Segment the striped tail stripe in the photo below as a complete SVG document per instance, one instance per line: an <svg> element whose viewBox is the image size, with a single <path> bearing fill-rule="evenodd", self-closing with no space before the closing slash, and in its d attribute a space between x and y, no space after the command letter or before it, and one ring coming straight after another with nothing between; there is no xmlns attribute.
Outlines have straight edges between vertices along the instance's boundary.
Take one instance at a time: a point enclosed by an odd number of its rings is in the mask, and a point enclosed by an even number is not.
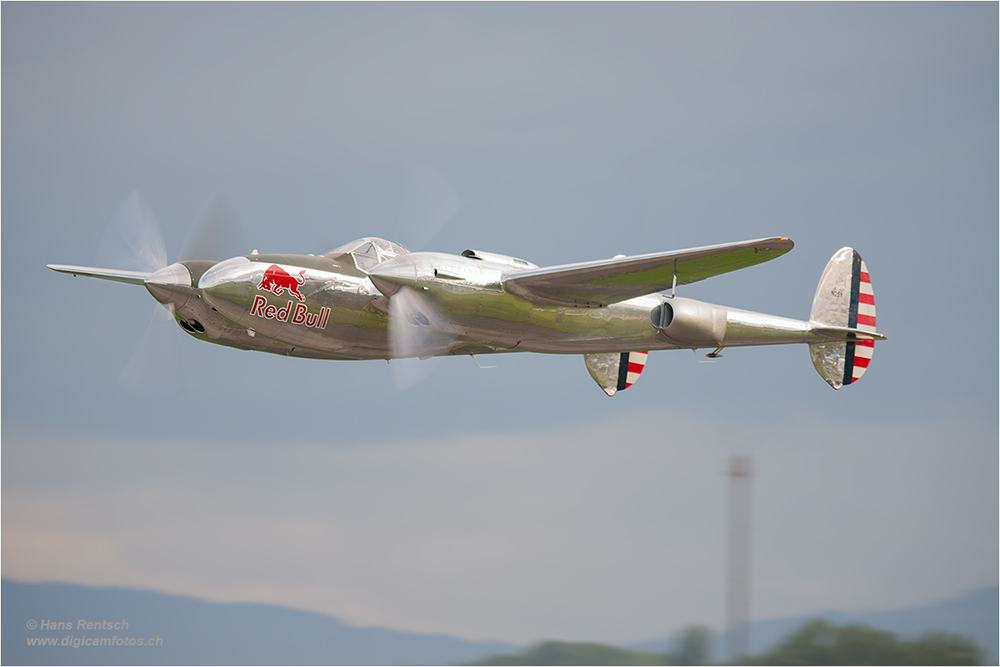
<svg viewBox="0 0 1000 667"><path fill-rule="evenodd" d="M874 332L876 331L876 314L873 291L869 274L866 265L855 250L853 259L851 305L850 305L848 327ZM847 342L845 365L844 384L849 384L860 379L868 367L874 351L874 340L869 340Z"/></svg>
<svg viewBox="0 0 1000 667"><path fill-rule="evenodd" d="M648 351L638 351L634 352L623 352L620 359L617 389L620 390L626 389L636 382L643 370L648 358Z"/></svg>

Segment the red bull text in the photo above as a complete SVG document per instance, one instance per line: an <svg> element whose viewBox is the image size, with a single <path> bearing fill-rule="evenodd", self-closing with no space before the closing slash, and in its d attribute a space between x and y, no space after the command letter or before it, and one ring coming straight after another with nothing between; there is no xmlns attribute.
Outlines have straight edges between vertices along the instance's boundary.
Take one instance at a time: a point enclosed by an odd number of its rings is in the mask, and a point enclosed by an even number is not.
<svg viewBox="0 0 1000 667"><path fill-rule="evenodd" d="M320 313L309 313L307 304L289 301L281 308L273 304L269 304L264 296L256 295L250 311L251 315L273 320L322 329L326 327L331 309L327 307L320 307Z"/></svg>

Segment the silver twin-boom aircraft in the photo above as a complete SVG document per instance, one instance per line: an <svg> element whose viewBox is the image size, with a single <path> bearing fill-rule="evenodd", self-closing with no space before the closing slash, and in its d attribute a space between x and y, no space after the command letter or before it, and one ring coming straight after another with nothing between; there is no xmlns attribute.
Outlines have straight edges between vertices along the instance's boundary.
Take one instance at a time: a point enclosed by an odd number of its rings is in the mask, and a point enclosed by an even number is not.
<svg viewBox="0 0 1000 667"><path fill-rule="evenodd" d="M171 312L181 329L197 339L226 346L315 359L354 360L521 352L581 354L594 381L610 396L636 382L651 350L709 349L708 357L718 357L726 347L799 343L808 344L815 369L835 389L858 381L869 365L876 341L886 337L876 332L874 298L867 268L857 251L846 247L835 253L821 276L808 320L797 320L712 304L675 295L677 287L774 259L793 249L791 239L776 237L741 242L542 268L518 258L470 249L458 255L409 251L401 245L377 238L362 238L323 255L251 254L220 261L186 260L149 272L49 264L54 271L142 285Z"/></svg>

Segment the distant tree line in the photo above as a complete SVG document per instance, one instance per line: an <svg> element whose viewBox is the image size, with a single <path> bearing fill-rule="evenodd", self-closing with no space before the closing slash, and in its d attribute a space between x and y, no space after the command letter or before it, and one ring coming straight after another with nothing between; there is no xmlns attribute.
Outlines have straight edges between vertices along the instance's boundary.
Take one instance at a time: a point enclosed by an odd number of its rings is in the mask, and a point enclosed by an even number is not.
<svg viewBox="0 0 1000 667"><path fill-rule="evenodd" d="M977 644L962 636L941 632L930 632L912 640L901 639L892 633L860 625L836 626L821 619L806 624L768 652L752 658L752 664L787 665L977 665L983 663L985 653Z"/></svg>
<svg viewBox="0 0 1000 667"><path fill-rule="evenodd" d="M821 620L806 623L767 652L744 658L742 664L779 665L979 665L986 658L983 649L967 638L949 633L931 632L911 640L863 625L838 626ZM543 642L518 655L497 655L471 665L704 665L715 664L711 652L711 633L707 628L695 626L682 633L674 650L665 654L634 651L593 643Z"/></svg>

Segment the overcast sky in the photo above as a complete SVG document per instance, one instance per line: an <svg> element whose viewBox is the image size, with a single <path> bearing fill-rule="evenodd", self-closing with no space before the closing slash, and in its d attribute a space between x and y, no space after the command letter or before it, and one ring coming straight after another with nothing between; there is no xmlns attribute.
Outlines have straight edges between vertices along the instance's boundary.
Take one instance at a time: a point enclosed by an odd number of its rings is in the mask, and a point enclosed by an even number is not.
<svg viewBox="0 0 1000 667"><path fill-rule="evenodd" d="M719 627L724 621L726 458L734 452L754 456L753 612L756 618L925 604L998 582L998 10L996 4L34 4L2 4L3 577L141 587L220 600L272 602L327 612L350 622L525 642L543 638L624 642L660 637L697 621ZM182 396L125 389L116 382L147 329L155 304L143 288L54 274L45 263L93 264L107 225L132 192L141 191L157 214L172 262L214 191L226 192L247 237L230 251L321 253L358 237L375 235L415 243L408 173L440 173L462 208L424 248L457 253L468 247L523 257L542 266L780 235L794 239L796 250L774 262L683 288L682 296L804 319L825 261L842 246L856 247L871 270L882 342L863 381L834 393L816 373L803 346L727 350L717 364L698 364L691 352L655 352L637 385L609 400L591 379L580 356L496 355L484 371L467 358L431 359L422 383L400 392L386 363L306 361L205 345L169 325L151 339L183 373Z"/></svg>

